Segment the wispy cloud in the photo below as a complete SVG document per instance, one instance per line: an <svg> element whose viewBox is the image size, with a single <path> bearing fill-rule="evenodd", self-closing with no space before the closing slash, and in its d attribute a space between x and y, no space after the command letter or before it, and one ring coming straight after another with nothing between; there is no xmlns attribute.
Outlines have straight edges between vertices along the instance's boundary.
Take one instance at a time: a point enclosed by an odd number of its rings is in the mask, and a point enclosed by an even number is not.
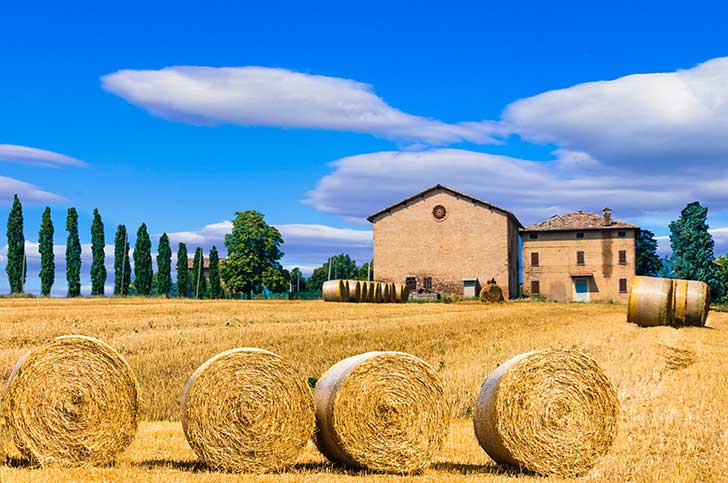
<svg viewBox="0 0 728 483"><path fill-rule="evenodd" d="M85 162L80 160L63 154L26 146L7 144L0 144L0 162L9 162L21 164L34 165L46 167L70 166L79 167L84 167L89 165Z"/></svg>
<svg viewBox="0 0 728 483"><path fill-rule="evenodd" d="M494 136L504 131L498 123L484 121L449 123L403 112L391 106L375 93L371 85L344 78L308 74L284 69L261 67L228 67L224 68L175 66L156 70L121 70L102 77L102 84L105 89L154 114L172 120L202 125L229 124L319 129L367 133L391 139L432 144L446 144L463 141L478 143L496 143Z"/></svg>
<svg viewBox="0 0 728 483"><path fill-rule="evenodd" d="M67 201L64 197L57 194L45 191L34 185L12 178L0 176L0 203L9 201L13 199L13 195L17 194L21 200L31 202L52 202Z"/></svg>

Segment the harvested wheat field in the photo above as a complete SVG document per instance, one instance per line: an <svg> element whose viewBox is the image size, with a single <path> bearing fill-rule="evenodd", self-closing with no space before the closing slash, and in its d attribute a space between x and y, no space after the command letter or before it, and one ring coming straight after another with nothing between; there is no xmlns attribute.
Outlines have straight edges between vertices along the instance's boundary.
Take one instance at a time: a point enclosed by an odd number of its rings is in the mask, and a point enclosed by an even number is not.
<svg viewBox="0 0 728 483"><path fill-rule="evenodd" d="M113 465L87 468L28 467L8 441L3 444L6 462L0 469L0 482L241 482L256 481L285 482L476 481L480 482L563 481L557 478L545 478L498 467L479 446L472 425L472 411L482 383L495 368L513 356L536 349L579 349L597 362L616 389L621 406L616 439L610 452L577 481L634 482L728 482L728 314L711 312L705 328L639 327L626 323L626 305L593 304L589 305L521 302L493 305L474 303L444 304L335 304L319 302L186 301L129 299L0 299L0 371L6 380L15 362L27 350L37 348L59 335L80 334L99 338L112 346L126 359L138 377L142 397L141 422L135 440ZM294 467L278 475L239 475L210 470L197 462L194 452L188 447L180 422L180 398L191 372L211 357L233 347L259 347L280 355L304 375L317 378L337 361L368 351L402 351L417 356L436 369L442 379L453 416L447 441L432 466L413 476L384 475L338 469L327 462L310 441Z"/></svg>

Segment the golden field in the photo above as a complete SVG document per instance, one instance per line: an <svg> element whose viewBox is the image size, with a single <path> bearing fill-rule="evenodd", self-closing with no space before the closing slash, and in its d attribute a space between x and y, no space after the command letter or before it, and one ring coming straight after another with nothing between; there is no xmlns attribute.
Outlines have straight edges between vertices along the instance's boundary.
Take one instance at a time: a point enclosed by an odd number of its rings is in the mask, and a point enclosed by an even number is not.
<svg viewBox="0 0 728 483"><path fill-rule="evenodd" d="M128 361L139 378L143 396L143 419L136 440L114 466L99 468L30 468L13 458L12 444L5 442L3 448L9 455L8 464L0 467L1 482L248 482L252 481L289 482L470 481L487 482L556 481L497 467L478 446L469 418L482 381L499 364L517 354L539 348L576 348L598 360L617 390L622 409L619 434L611 453L579 481L632 482L728 482L728 313L711 312L707 328L639 328L625 322L625 305L518 302L488 306L477 303L384 305L274 301L208 301L110 298L106 299L0 299L0 373L5 379L19 355L58 335L81 334L97 337L114 346ZM179 400L187 378L198 365L223 350L242 346L264 347L289 359L305 377L318 377L330 366L345 357L370 350L395 350L408 352L423 358L441 373L450 397L454 415L449 440L434 464L421 475L405 476L352 473L330 466L310 444L296 466L286 473L274 475L238 475L213 472L197 464L179 425Z"/></svg>

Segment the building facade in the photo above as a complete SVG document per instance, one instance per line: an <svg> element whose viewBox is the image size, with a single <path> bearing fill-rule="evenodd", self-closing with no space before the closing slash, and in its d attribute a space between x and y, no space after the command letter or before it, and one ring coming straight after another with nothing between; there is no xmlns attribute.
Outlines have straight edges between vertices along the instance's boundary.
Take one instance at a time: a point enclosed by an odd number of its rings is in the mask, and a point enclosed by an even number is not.
<svg viewBox="0 0 728 483"><path fill-rule="evenodd" d="M611 210L605 208L602 215L581 211L551 218L543 222L528 226L521 231L523 262L523 290L525 295L537 295L560 301L606 301L613 300L626 301L630 285L635 274L635 241L640 227L611 219Z"/></svg>
<svg viewBox="0 0 728 483"><path fill-rule="evenodd" d="M442 185L437 185L372 215L367 219L373 224L374 244L374 274L376 280L406 284L413 290L423 289L452 294L476 293L478 285L484 285L493 278L502 289L505 297L514 298L518 296L519 264L519 229L523 227L511 212Z"/></svg>

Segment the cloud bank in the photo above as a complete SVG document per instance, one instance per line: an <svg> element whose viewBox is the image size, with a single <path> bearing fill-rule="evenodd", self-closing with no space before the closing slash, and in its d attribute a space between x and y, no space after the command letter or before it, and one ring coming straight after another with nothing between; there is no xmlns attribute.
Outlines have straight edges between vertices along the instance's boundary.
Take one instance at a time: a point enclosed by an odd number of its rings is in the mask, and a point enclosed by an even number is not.
<svg viewBox="0 0 728 483"><path fill-rule="evenodd" d="M176 66L155 70L121 70L101 77L103 88L156 115L167 119L201 125L229 124L317 129L366 133L390 139L433 144L446 144L463 141L478 143L496 142L493 135L502 132L502 128L495 122L463 122L452 124L403 112L391 106L375 94L372 86L349 79L302 73L284 69L261 67L203 67Z"/></svg>
<svg viewBox="0 0 728 483"><path fill-rule="evenodd" d="M14 163L50 167L67 166L84 167L89 165L85 162L69 156L54 152L26 146L7 144L0 144L0 162L10 162Z"/></svg>

